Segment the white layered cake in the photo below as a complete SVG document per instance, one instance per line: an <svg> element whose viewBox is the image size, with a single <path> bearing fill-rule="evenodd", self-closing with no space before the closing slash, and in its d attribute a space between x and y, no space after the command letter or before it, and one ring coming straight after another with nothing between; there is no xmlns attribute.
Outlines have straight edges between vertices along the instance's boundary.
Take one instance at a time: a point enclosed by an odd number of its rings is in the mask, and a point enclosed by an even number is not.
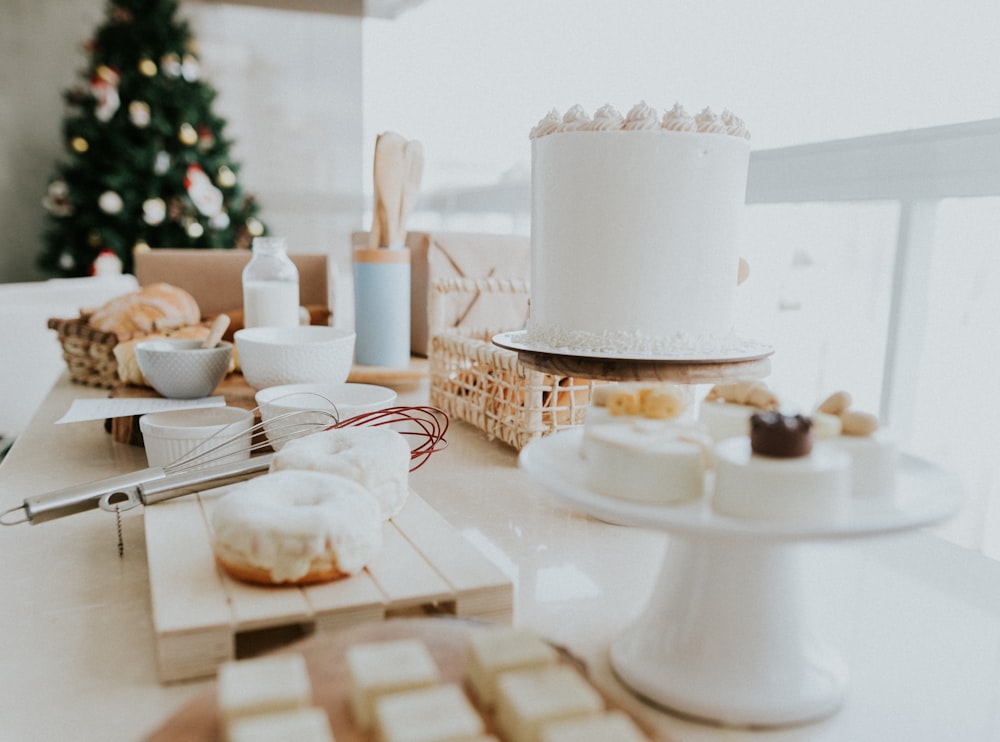
<svg viewBox="0 0 1000 742"><path fill-rule="evenodd" d="M562 116L553 111L532 130L531 310L525 340L533 345L562 350L689 359L739 353L744 342L733 336L734 303L740 269L738 237L745 196L749 152L748 133L742 121L728 112L718 115L707 109L692 117L678 104L663 114L642 102L623 116L609 105L597 110L592 118L576 105Z"/></svg>

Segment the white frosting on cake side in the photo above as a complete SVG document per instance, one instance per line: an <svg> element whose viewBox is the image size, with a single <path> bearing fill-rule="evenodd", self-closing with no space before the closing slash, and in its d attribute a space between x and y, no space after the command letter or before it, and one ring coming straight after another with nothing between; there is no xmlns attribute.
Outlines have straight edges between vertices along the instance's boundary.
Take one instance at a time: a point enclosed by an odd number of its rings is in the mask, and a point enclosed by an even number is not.
<svg viewBox="0 0 1000 742"><path fill-rule="evenodd" d="M838 435L827 440L828 444L847 453L851 457L852 471L852 493L855 498L891 500L895 493L897 450L895 442L887 431L880 430L869 436Z"/></svg>
<svg viewBox="0 0 1000 742"><path fill-rule="evenodd" d="M737 437L721 441L716 447L715 484L712 506L716 513L748 520L803 525L824 525L840 523L847 515L850 507L850 459L845 453L822 443L815 443L810 455L794 458L778 458L752 454L749 437Z"/></svg>
<svg viewBox="0 0 1000 742"><path fill-rule="evenodd" d="M558 115L547 117L532 131L531 315L526 329L528 342L553 348L698 358L731 351L734 344L733 315L739 263L738 232L745 196L749 146L745 137L729 135L725 122L714 114L703 116L705 132L682 131L690 117L679 110L663 117L644 103L634 107L616 130L616 114L609 106L598 110L588 127L559 131Z"/></svg>
<svg viewBox="0 0 1000 742"><path fill-rule="evenodd" d="M712 438L717 441L734 437L750 435L750 417L761 410L753 406L721 401L703 401L699 408L699 420L707 429Z"/></svg>
<svg viewBox="0 0 1000 742"><path fill-rule="evenodd" d="M711 462L711 448L706 436L692 424L627 417L611 417L601 424L592 424L589 418L584 430L583 449L588 487L594 492L619 499L660 505L685 502L701 498L705 492L705 476Z"/></svg>

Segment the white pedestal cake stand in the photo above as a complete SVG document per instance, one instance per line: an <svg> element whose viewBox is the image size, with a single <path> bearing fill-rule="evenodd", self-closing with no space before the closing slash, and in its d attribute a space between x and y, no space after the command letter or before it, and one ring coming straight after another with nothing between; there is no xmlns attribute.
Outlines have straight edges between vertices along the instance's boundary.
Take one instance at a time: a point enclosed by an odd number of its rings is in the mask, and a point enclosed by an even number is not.
<svg viewBox="0 0 1000 742"><path fill-rule="evenodd" d="M520 453L520 466L529 476L567 504L594 517L614 523L663 530L671 535L661 571L648 603L635 622L612 642L611 661L615 673L635 693L663 707L705 720L739 726L779 726L815 720L835 712L844 698L848 676L846 662L822 637L808 615L801 550L806 542L858 539L900 532L939 522L954 513L960 504L960 486L951 474L917 458L900 456L895 492L876 500L856 501L844 522L804 526L743 521L714 514L709 500L673 506L651 506L602 496L588 490L580 448L581 428L558 432L530 443Z"/></svg>

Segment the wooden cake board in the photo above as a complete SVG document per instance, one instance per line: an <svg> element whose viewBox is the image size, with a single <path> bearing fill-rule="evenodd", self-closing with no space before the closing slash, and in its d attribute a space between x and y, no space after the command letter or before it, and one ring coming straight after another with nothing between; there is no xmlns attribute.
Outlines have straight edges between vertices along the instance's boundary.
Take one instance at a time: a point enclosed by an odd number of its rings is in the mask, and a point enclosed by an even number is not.
<svg viewBox="0 0 1000 742"><path fill-rule="evenodd" d="M612 381L660 381L686 385L715 384L741 379L758 379L766 377L771 371L769 356L745 360L713 362L681 362L654 360L601 358L567 355L517 349L518 359L524 366L547 374Z"/></svg>

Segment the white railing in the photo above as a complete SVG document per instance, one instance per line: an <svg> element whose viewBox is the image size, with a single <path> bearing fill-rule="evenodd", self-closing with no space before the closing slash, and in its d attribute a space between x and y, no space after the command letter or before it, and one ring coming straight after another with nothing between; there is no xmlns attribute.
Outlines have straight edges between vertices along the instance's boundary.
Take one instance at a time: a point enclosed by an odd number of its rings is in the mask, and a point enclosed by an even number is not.
<svg viewBox="0 0 1000 742"><path fill-rule="evenodd" d="M943 198L1000 196L1000 119L982 121L753 152L751 158L747 194L748 204L850 201L896 201L900 206L880 415L898 429L909 430L911 423L908 416L913 407L912 369L916 366L923 334L928 279L935 229L936 206Z"/></svg>

